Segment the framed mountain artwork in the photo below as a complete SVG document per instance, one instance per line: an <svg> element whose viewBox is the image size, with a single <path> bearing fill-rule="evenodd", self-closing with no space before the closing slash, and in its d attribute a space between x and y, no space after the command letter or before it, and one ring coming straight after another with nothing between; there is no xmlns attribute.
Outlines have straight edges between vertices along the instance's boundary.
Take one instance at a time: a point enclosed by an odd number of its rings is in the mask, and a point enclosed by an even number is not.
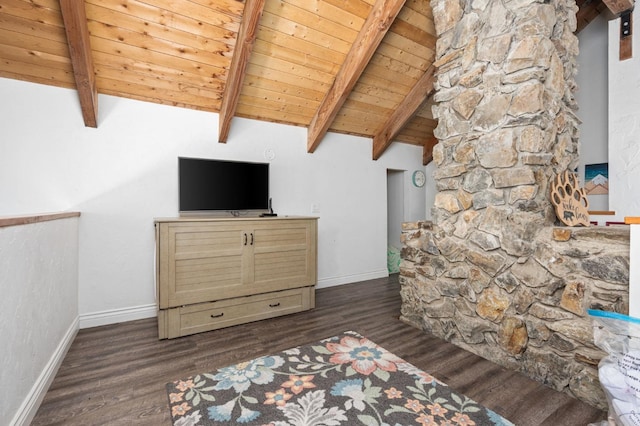
<svg viewBox="0 0 640 426"><path fill-rule="evenodd" d="M587 195L606 195L609 193L608 170L608 163L601 163L597 164L589 164L585 165L585 171L584 188Z"/></svg>

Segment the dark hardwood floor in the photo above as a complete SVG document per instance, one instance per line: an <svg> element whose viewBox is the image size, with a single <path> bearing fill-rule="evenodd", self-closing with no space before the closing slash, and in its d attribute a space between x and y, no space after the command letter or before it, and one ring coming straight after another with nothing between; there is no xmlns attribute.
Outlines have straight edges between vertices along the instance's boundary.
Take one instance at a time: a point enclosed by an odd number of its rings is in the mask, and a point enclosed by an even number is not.
<svg viewBox="0 0 640 426"><path fill-rule="evenodd" d="M318 290L316 294L316 310L171 340L157 340L156 318L80 330L33 421L32 425L171 425L165 383L199 373L210 372L224 366L322 339L347 330L356 331L510 420L517 425L539 425L560 426L583 425L606 418L606 414L581 402L418 330L398 320L400 308L399 286L396 276Z"/></svg>

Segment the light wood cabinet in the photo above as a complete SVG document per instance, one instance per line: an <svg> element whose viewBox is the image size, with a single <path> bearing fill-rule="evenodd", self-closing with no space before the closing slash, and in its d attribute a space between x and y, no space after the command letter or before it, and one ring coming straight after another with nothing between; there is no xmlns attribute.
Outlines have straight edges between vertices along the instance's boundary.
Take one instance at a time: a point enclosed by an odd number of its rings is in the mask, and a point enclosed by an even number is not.
<svg viewBox="0 0 640 426"><path fill-rule="evenodd" d="M239 218L227 219L205 218L156 219L156 274L159 334L160 338L171 338L310 309L315 305L314 287L317 280L317 218L280 217L276 218Z"/></svg>

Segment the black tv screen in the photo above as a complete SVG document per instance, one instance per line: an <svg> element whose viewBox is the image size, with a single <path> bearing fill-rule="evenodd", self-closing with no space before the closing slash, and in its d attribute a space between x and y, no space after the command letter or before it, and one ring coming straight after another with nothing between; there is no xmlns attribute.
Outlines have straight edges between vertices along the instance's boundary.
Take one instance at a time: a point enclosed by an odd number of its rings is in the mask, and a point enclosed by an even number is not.
<svg viewBox="0 0 640 426"><path fill-rule="evenodd" d="M269 202L269 164L208 159L179 157L179 211L184 212L261 210L267 210Z"/></svg>

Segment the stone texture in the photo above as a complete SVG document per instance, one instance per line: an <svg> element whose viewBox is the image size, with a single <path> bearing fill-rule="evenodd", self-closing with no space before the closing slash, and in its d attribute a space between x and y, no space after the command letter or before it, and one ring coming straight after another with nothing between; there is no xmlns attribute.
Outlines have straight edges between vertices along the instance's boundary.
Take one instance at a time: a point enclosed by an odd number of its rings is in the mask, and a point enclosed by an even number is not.
<svg viewBox="0 0 640 426"><path fill-rule="evenodd" d="M474 231L469 238L469 241L477 245L485 251L491 251L500 248L500 242L498 238L494 235L479 231Z"/></svg>
<svg viewBox="0 0 640 426"><path fill-rule="evenodd" d="M501 322L498 334L498 341L501 347L507 352L512 355L520 355L525 349L528 342L528 335L525 323L522 319L515 317L507 317Z"/></svg>
<svg viewBox="0 0 640 426"><path fill-rule="evenodd" d="M529 313L537 318L545 320L554 321L573 318L573 315L563 310L550 306L545 305L541 303L535 302L529 309Z"/></svg>
<svg viewBox="0 0 640 426"><path fill-rule="evenodd" d="M500 288L504 289L508 293L512 293L520 284L518 280L510 271L507 271L496 277L495 282Z"/></svg>
<svg viewBox="0 0 640 426"><path fill-rule="evenodd" d="M452 105L454 110L459 114L465 119L469 119L474 112L476 107L481 100L483 96L482 91L469 89L464 91L454 99Z"/></svg>
<svg viewBox="0 0 640 426"><path fill-rule="evenodd" d="M583 307L585 292L585 283L578 281L573 281L568 283L563 292L560 304L561 307L579 316L584 316L586 313Z"/></svg>
<svg viewBox="0 0 640 426"><path fill-rule="evenodd" d="M467 259L473 264L477 266L485 272L492 276L496 274L505 265L506 259L505 257L499 254L487 253L472 249L467 250Z"/></svg>
<svg viewBox="0 0 640 426"><path fill-rule="evenodd" d="M629 230L554 227L555 213L548 196L551 179L559 173L578 166L578 121L574 96L578 45L575 30L577 7L574 0L468 0L433 0L431 4L437 33L435 94L432 112L438 123L434 133L439 141L433 151L435 185L438 191L432 212L433 226L409 226L403 239L401 271L402 317L411 323L489 359L596 406L604 402L595 372L599 354L593 343L592 326L584 312L590 307L621 312L628 311Z"/></svg>
<svg viewBox="0 0 640 426"><path fill-rule="evenodd" d="M491 287L484 290L478 299L476 311L480 317L495 322L502 320L504 313L510 305L509 298L497 289Z"/></svg>
<svg viewBox="0 0 640 426"><path fill-rule="evenodd" d="M507 33L484 39L479 48L477 57L478 61L483 62L499 63L504 61L511 45L512 35Z"/></svg>
<svg viewBox="0 0 640 426"><path fill-rule="evenodd" d="M457 314L455 317L455 324L462 338L466 343L473 344L479 344L485 341L484 333L494 331L495 327L493 324L488 321L478 321L466 315Z"/></svg>
<svg viewBox="0 0 640 426"><path fill-rule="evenodd" d="M502 123L506 121L503 111L507 108L510 103L510 95L497 94L492 96L485 96L476 109L474 117L475 129L486 131L496 129Z"/></svg>
<svg viewBox="0 0 640 426"><path fill-rule="evenodd" d="M463 8L459 0L438 0L431 3L433 9L434 21L437 33L440 34L450 30L461 19L463 12Z"/></svg>
<svg viewBox="0 0 640 426"><path fill-rule="evenodd" d="M549 329L557 332L565 336L571 336L571 338L585 345L593 345L593 337L592 324L590 321L584 320L577 321L573 319L569 318L570 319L550 322L546 324Z"/></svg>
<svg viewBox="0 0 640 426"><path fill-rule="evenodd" d="M530 185L536 183L535 177L531 168L529 167L515 167L507 169L495 169L491 172L496 188L500 188L513 187L523 185Z"/></svg>
<svg viewBox="0 0 640 426"><path fill-rule="evenodd" d="M526 126L521 131L517 143L518 150L522 152L533 153L539 153L549 148L550 142L546 132L538 127L534 126Z"/></svg>
<svg viewBox="0 0 640 426"><path fill-rule="evenodd" d="M566 228L555 228L553 231L553 239L556 241L568 241L571 237L571 230Z"/></svg>
<svg viewBox="0 0 640 426"><path fill-rule="evenodd" d="M600 257L591 258L583 260L582 267L591 277L614 283L629 283L629 262L628 258L621 256L598 256Z"/></svg>
<svg viewBox="0 0 640 426"><path fill-rule="evenodd" d="M503 167L509 167L513 166L517 163L518 153L515 147L514 135L511 129L497 131L481 136L478 140L476 148L476 154L481 165L486 168Z"/></svg>
<svg viewBox="0 0 640 426"><path fill-rule="evenodd" d="M465 238L471 230L475 229L475 220L479 215L479 213L470 209L469 211L466 211L459 216L457 222L456 220L455 229L453 235L459 238Z"/></svg>
<svg viewBox="0 0 640 426"><path fill-rule="evenodd" d="M445 192L439 192L436 196L434 204L435 207L443 209L450 213L454 213L459 212L462 208L459 203L455 193Z"/></svg>
<svg viewBox="0 0 640 426"><path fill-rule="evenodd" d="M573 372L573 366L570 361L555 353L544 351L539 348L529 348L522 356L522 370L530 377L551 387L556 390L561 391L567 388Z"/></svg>
<svg viewBox="0 0 640 426"><path fill-rule="evenodd" d="M591 405L602 409L606 409L606 397L598 379L598 372L594 369L586 368L581 370L570 378L569 385L569 389L574 396L583 401Z"/></svg>
<svg viewBox="0 0 640 426"><path fill-rule="evenodd" d="M475 156L474 148L472 143L468 142L462 142L456 146L452 154L453 160L459 163L464 164L469 164L474 160Z"/></svg>
<svg viewBox="0 0 640 426"><path fill-rule="evenodd" d="M489 206L489 205L493 206L498 205L505 204L504 195L504 191L499 189L490 188L474 194L473 193L472 201L474 210L480 210L485 208Z"/></svg>
<svg viewBox="0 0 640 426"><path fill-rule="evenodd" d="M471 171L465 175L462 185L463 189L470 193L475 193L489 188L493 182L490 172L483 168L476 168Z"/></svg>
<svg viewBox="0 0 640 426"><path fill-rule="evenodd" d="M515 117L526 114L538 113L543 110L544 106L543 102L544 88L542 84L537 82L527 83L521 86L512 98L511 104L507 113Z"/></svg>
<svg viewBox="0 0 640 426"><path fill-rule="evenodd" d="M486 68L485 64L480 64L479 66L475 66L465 73L460 76L458 82L459 85L466 88L471 88L476 87L483 82L483 74Z"/></svg>
<svg viewBox="0 0 640 426"><path fill-rule="evenodd" d="M553 279L553 275L533 259L529 259L524 263L516 264L511 268L511 272L525 285L533 288L542 287L548 284Z"/></svg>
<svg viewBox="0 0 640 426"><path fill-rule="evenodd" d="M513 204L518 201L525 200L530 200L534 198L537 194L538 190L538 185L524 185L512 188L509 194L509 198L508 203Z"/></svg>

